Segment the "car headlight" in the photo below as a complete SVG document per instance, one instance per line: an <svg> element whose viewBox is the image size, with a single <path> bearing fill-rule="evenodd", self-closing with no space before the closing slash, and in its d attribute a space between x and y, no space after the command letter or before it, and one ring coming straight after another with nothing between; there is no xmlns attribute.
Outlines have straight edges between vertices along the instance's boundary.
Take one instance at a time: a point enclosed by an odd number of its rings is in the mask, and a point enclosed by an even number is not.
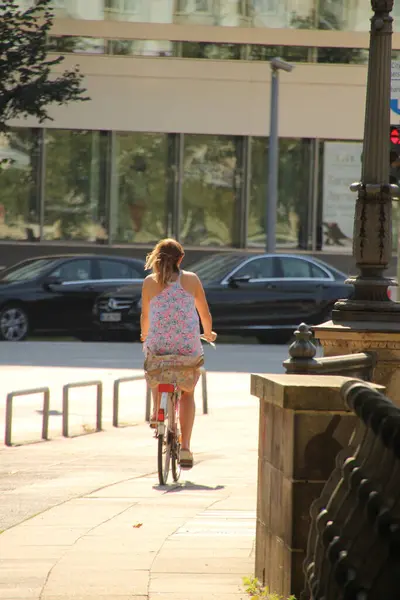
<svg viewBox="0 0 400 600"><path fill-rule="evenodd" d="M138 301L134 301L131 306L128 312L130 314L136 314L139 312L141 312L142 306L142 302L141 297Z"/></svg>

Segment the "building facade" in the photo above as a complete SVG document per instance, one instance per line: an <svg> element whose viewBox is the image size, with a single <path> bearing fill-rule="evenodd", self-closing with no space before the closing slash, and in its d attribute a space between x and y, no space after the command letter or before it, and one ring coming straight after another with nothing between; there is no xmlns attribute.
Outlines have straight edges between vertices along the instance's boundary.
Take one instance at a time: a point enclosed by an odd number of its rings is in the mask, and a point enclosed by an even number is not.
<svg viewBox="0 0 400 600"><path fill-rule="evenodd" d="M8 159L0 174L0 265L28 256L61 249L82 248L141 253L160 237L172 234L193 251L236 248L261 249L265 246L270 82L269 59L278 55L296 65L292 73L280 75L279 133L280 152L277 248L350 255L355 197L348 190L350 183L359 178L368 55L370 7L368 0L53 0L56 17L48 49L67 57L59 69L79 64L90 101L50 109L53 120L41 127L33 120L13 121L11 139L0 139L0 159ZM396 33L396 12L400 18L400 2L394 5L393 59L400 58L400 29ZM20 0L21 8L29 7L31 0Z"/></svg>

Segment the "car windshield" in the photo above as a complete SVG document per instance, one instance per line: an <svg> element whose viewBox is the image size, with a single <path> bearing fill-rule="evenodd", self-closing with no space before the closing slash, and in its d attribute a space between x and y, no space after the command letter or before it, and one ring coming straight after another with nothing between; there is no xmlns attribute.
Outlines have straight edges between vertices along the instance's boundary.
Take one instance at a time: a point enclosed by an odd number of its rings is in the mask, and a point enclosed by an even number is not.
<svg viewBox="0 0 400 600"><path fill-rule="evenodd" d="M0 271L0 283L8 283L26 281L30 281L41 275L54 261L54 259L37 259L18 265L16 265L7 269L2 273Z"/></svg>
<svg viewBox="0 0 400 600"><path fill-rule="evenodd" d="M240 261L236 255L213 255L197 262L190 266L189 265L189 270L195 273L200 279L204 283L215 281L220 281L236 267Z"/></svg>

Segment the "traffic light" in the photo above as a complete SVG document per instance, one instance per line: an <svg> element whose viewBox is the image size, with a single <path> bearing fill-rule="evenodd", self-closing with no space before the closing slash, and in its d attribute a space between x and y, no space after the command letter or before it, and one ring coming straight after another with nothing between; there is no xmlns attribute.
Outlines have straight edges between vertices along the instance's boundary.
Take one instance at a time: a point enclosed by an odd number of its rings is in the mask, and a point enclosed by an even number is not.
<svg viewBox="0 0 400 600"><path fill-rule="evenodd" d="M394 184L399 185L400 175L400 126L390 126L390 141L391 145L390 154L390 176L389 181Z"/></svg>
<svg viewBox="0 0 400 600"><path fill-rule="evenodd" d="M400 126L391 126L390 129L390 136L391 148L400 152Z"/></svg>

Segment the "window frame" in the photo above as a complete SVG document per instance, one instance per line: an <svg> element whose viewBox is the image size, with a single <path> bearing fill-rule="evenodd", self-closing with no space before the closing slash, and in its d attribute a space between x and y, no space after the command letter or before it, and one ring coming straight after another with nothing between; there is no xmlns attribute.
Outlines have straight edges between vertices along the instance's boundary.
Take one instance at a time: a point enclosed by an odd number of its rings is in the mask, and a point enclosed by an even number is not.
<svg viewBox="0 0 400 600"><path fill-rule="evenodd" d="M335 279L331 272L322 265L319 264L308 258L298 256L283 254L277 257L280 264L279 269L282 274L279 278L280 280L289 281L334 281ZM318 268L327 275L324 277L285 277L282 262L285 258L288 259L300 261L307 263L310 267L311 272L311 266Z"/></svg>
<svg viewBox="0 0 400 600"><path fill-rule="evenodd" d="M274 267L273 271L277 273L277 267L278 263L277 261L277 257L272 255L257 255L246 259L238 265L221 281L221 285L228 285L231 278L234 277L237 272L248 264L256 260L265 259L270 259L274 262ZM249 283L257 282L270 281L276 279L281 279L276 277L269 277L271 278L250 279Z"/></svg>
<svg viewBox="0 0 400 600"><path fill-rule="evenodd" d="M104 257L96 259L96 269L98 276L98 281L106 282L107 281L143 281L146 275L143 271L143 277L140 277L140 274L136 267L135 263L126 262L122 260L112 257ZM115 263L119 265L123 265L132 271L136 272L138 276L136 277L129 277L125 278L121 277L102 277L102 271L101 264L102 262Z"/></svg>
<svg viewBox="0 0 400 600"><path fill-rule="evenodd" d="M81 261L88 261L89 265L89 277L85 279L62 280L61 286L62 285L70 285L80 283L85 283L94 281L95 272L96 268L93 259L88 257L77 257L70 260L63 262L58 265L51 271L47 273L46 277L60 277L61 280L61 276L54 275L54 272L58 269L62 269L66 265L74 263Z"/></svg>

